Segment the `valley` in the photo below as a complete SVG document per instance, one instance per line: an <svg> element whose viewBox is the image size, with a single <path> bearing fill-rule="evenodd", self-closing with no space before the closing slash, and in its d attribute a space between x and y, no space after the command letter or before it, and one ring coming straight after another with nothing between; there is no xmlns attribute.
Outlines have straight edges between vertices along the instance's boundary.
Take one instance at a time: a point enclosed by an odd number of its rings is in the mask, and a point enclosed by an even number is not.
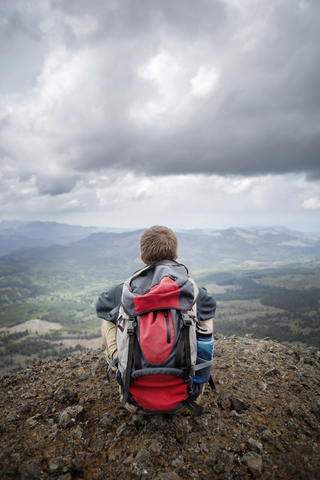
<svg viewBox="0 0 320 480"><path fill-rule="evenodd" d="M61 244L30 246L4 252L0 258L0 373L13 372L33 363L39 358L62 358L82 349L101 347L100 320L96 317L95 304L99 294L114 284L120 283L143 265L139 257L139 239L142 231L128 232L94 232L75 241L66 242L61 225L59 231L65 243ZM179 261L188 266L190 274L200 286L205 286L215 297L218 305L215 321L215 331L222 334L243 336L247 334L262 338L268 337L279 342L290 342L305 347L314 346L320 349L320 240L317 236L308 237L289 232L252 229L245 231L230 230L218 232L179 232ZM38 241L34 233L33 242ZM37 231L44 231L37 226Z"/></svg>

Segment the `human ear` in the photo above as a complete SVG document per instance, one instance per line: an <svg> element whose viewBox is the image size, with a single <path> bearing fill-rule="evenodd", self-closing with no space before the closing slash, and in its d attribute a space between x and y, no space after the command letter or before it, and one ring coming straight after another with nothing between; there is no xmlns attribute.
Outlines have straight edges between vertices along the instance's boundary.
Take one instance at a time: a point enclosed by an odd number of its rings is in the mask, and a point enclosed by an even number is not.
<svg viewBox="0 0 320 480"><path fill-rule="evenodd" d="M143 263L146 264L147 264L142 255L141 253L140 256L140 257Z"/></svg>

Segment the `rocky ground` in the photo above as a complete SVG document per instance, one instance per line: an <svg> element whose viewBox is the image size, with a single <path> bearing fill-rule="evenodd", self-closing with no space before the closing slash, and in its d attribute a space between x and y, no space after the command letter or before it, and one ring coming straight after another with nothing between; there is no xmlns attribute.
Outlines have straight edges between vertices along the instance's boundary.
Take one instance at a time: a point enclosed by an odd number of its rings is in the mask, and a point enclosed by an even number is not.
<svg viewBox="0 0 320 480"><path fill-rule="evenodd" d="M282 344L265 339L261 341L253 338L226 337L216 334L215 359L212 374L217 390L207 388L202 402L206 413L200 417L184 414L180 416L131 414L118 407L118 389L113 373L111 384L104 384L106 363L103 351L97 350L56 361L40 361L18 373L3 376L0 381L1 422L0 427L0 479L157 479L249 479L255 477L263 479L320 479L320 352L313 348L304 350L288 344Z"/></svg>

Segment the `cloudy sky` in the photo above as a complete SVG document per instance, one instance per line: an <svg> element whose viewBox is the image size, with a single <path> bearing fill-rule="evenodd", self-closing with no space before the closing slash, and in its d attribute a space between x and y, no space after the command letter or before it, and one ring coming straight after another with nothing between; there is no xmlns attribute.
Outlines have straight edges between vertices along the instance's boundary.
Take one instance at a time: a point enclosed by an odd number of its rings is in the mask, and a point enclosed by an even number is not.
<svg viewBox="0 0 320 480"><path fill-rule="evenodd" d="M320 0L85 0L0 0L0 219L50 220L74 224L142 228L158 223L177 228L218 228L280 225L303 231L320 231Z"/></svg>

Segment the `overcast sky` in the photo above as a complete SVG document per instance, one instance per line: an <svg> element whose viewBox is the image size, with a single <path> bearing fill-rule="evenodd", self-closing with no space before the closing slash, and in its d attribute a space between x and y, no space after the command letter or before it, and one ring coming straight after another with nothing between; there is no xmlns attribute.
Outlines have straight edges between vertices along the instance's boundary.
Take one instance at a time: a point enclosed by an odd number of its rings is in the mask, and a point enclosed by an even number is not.
<svg viewBox="0 0 320 480"><path fill-rule="evenodd" d="M50 220L72 224L140 228L161 223L176 228L218 228L280 225L303 231L320 231L320 0L63 0L0 0L0 219Z"/></svg>

